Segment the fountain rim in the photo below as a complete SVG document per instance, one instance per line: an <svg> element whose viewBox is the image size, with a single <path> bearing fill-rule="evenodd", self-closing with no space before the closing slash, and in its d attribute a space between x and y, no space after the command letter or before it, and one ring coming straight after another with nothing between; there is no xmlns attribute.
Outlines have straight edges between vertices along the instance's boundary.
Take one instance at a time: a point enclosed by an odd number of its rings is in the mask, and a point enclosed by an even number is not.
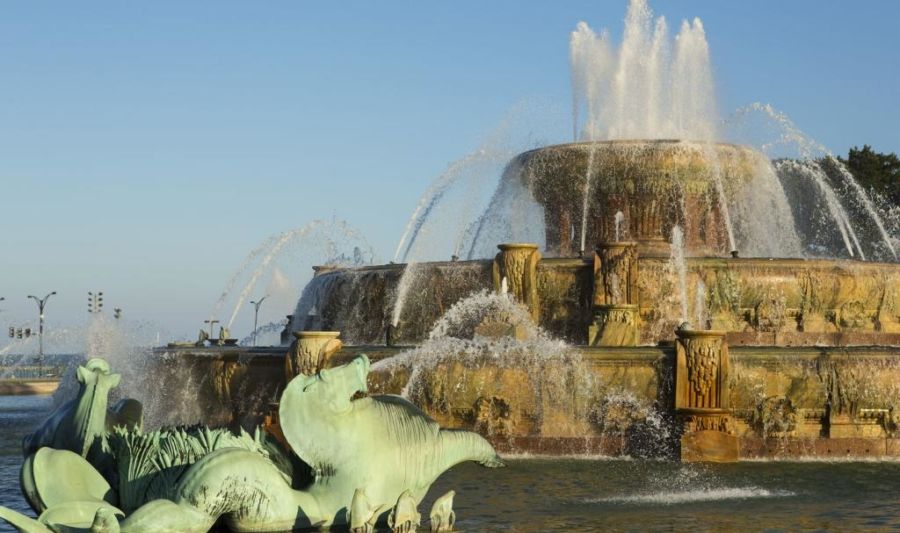
<svg viewBox="0 0 900 533"><path fill-rule="evenodd" d="M497 245L497 248L502 251L518 250L523 249L540 250L540 245L536 243L516 242L511 243L502 243Z"/></svg>
<svg viewBox="0 0 900 533"><path fill-rule="evenodd" d="M768 267L797 267L803 265L819 266L830 268L880 268L884 267L900 269L900 262L896 263L880 261L864 261L854 258L784 257L755 257L757 256L735 258L703 255L705 256L689 256L685 258L688 263L695 263L700 265L713 264L722 266L739 263L751 266ZM335 265L327 270L319 273L319 275L327 275L339 272L368 272L382 270L401 270L407 267L409 263L387 263L364 265ZM469 260L449 261L445 260L425 261L419 263L436 266L467 265L492 262L493 258L485 257ZM552 264L568 263L581 265L591 263L594 259L590 257L584 258L573 256L566 257L542 257L541 263ZM641 256L640 261L652 261L669 260L660 256Z"/></svg>
<svg viewBox="0 0 900 533"><path fill-rule="evenodd" d="M619 241L600 242L595 246L595 250L598 251L609 249L615 249L622 248L635 247L641 242L634 240L621 240ZM652 240L665 239L661 238L653 238ZM646 242L652 239L645 239Z"/></svg>
<svg viewBox="0 0 900 533"><path fill-rule="evenodd" d="M550 144L524 151L515 156L513 159L544 151L563 149L581 149L593 146L612 146L645 145L674 146L679 145L707 145L719 147L726 147L751 151L765 156L765 154L753 146L721 141L711 141L684 139L669 139L663 138L655 139L650 138L646 139L620 139L589 141L580 141L554 144Z"/></svg>
<svg viewBox="0 0 900 533"><path fill-rule="evenodd" d="M340 336L341 332L339 331L293 331L292 334L296 339L323 338L336 338Z"/></svg>
<svg viewBox="0 0 900 533"><path fill-rule="evenodd" d="M686 329L678 328L676 332L677 337L681 339L711 338L724 338L728 332L724 330L718 330Z"/></svg>

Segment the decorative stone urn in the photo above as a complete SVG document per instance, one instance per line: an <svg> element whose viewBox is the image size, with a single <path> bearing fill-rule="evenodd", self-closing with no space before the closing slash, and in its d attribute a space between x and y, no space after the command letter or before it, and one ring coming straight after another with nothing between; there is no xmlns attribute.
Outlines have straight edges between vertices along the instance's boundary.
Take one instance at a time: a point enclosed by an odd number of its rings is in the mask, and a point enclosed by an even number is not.
<svg viewBox="0 0 900 533"><path fill-rule="evenodd" d="M729 354L724 331L677 329L675 380L675 407L676 417L682 428L680 459L686 462L706 461L713 462L731 462L739 460L739 442L734 430L733 416L728 404Z"/></svg>
<svg viewBox="0 0 900 533"><path fill-rule="evenodd" d="M528 308L535 323L539 318L540 310L536 277L536 269L541 257L537 244L527 243L509 243L497 245L500 251L495 257L493 264L493 286L495 291L504 290L504 280L506 280L505 290L514 298Z"/></svg>
<svg viewBox="0 0 900 533"><path fill-rule="evenodd" d="M588 331L589 344L593 346L636 346L639 338L639 317L637 301L638 258L637 243L633 242L601 243L594 253L593 322Z"/></svg>
<svg viewBox="0 0 900 533"><path fill-rule="evenodd" d="M292 343L290 349L285 358L285 377L288 382L299 374L308 375L314 375L327 366L329 360L333 354L342 348L342 343L338 338L341 332L333 331L296 331L292 333L296 340Z"/></svg>

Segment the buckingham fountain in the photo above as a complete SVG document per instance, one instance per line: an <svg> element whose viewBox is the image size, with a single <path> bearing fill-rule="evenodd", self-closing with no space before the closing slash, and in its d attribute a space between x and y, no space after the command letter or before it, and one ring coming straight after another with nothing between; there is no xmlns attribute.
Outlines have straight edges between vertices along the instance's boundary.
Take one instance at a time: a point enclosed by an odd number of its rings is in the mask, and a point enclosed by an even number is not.
<svg viewBox="0 0 900 533"><path fill-rule="evenodd" d="M106 361L92 360L76 372L81 393L26 440L22 487L40 522L4 516L26 532L69 522L93 522L100 532L121 522L122 531L149 531L164 515L170 528L204 531L218 523L239 531L341 526L364 532L387 522L396 531L412 531L420 520L416 507L442 471L465 460L501 467L500 454L616 456L724 463L753 459L900 457L900 266L886 219L833 156L773 157L764 147L720 142L706 39L701 21L684 22L671 50L664 18L653 20L645 1L632 0L620 49L582 23L571 36L575 142L533 148L510 158L483 213L468 224L449 261L423 261L407 255L384 265L318 265L286 327L281 346L249 347L220 343L158 347L145 367L174 390L188 391L154 399L153 410L165 425L201 421L204 426L143 428L142 403L128 398L109 408L106 397L119 381ZM432 531L448 530L454 517L451 492L433 504ZM54 477L84 480L88 496ZM411 226L418 232L430 216L427 209Z"/></svg>

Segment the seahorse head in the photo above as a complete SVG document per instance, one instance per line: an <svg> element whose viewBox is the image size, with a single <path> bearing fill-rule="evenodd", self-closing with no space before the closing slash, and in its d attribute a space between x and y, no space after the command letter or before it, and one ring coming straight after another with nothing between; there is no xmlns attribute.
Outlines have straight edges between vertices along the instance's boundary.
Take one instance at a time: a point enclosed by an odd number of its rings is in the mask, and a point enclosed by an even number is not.
<svg viewBox="0 0 900 533"><path fill-rule="evenodd" d="M363 392L367 391L366 379L369 371L370 363L368 357L361 354L350 363L334 368L321 370L318 374L312 376L298 375L288 385L282 397L282 405L288 408L295 402L325 410L334 414L340 414L348 412L352 408L351 401L353 396L358 392Z"/></svg>

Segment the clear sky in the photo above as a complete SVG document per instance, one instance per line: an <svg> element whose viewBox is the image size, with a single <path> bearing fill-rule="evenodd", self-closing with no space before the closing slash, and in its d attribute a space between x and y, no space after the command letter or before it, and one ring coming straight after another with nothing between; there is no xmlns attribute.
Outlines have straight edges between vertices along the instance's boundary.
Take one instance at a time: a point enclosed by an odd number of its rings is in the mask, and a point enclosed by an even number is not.
<svg viewBox="0 0 900 533"><path fill-rule="evenodd" d="M229 278L252 248L268 236L322 218L337 217L360 229L387 262L420 195L448 164L468 152L523 98L550 102L566 110L570 104L567 39L578 20L609 29L618 43L626 1L283 2L179 1L127 2L41 2L25 0L0 4L0 278L0 325L19 325L33 319L37 308L25 295L59 291L47 306L48 324L55 328L86 322L86 291L105 290L108 307L123 306L128 317L156 323L170 338L195 335ZM650 5L675 28L682 18L701 17L709 39L721 111L726 112L753 101L768 102L787 113L802 129L838 153L865 142L882 151L900 151L900 1L761 0L740 2L654 0ZM276 319L283 310L263 307L260 322Z"/></svg>

